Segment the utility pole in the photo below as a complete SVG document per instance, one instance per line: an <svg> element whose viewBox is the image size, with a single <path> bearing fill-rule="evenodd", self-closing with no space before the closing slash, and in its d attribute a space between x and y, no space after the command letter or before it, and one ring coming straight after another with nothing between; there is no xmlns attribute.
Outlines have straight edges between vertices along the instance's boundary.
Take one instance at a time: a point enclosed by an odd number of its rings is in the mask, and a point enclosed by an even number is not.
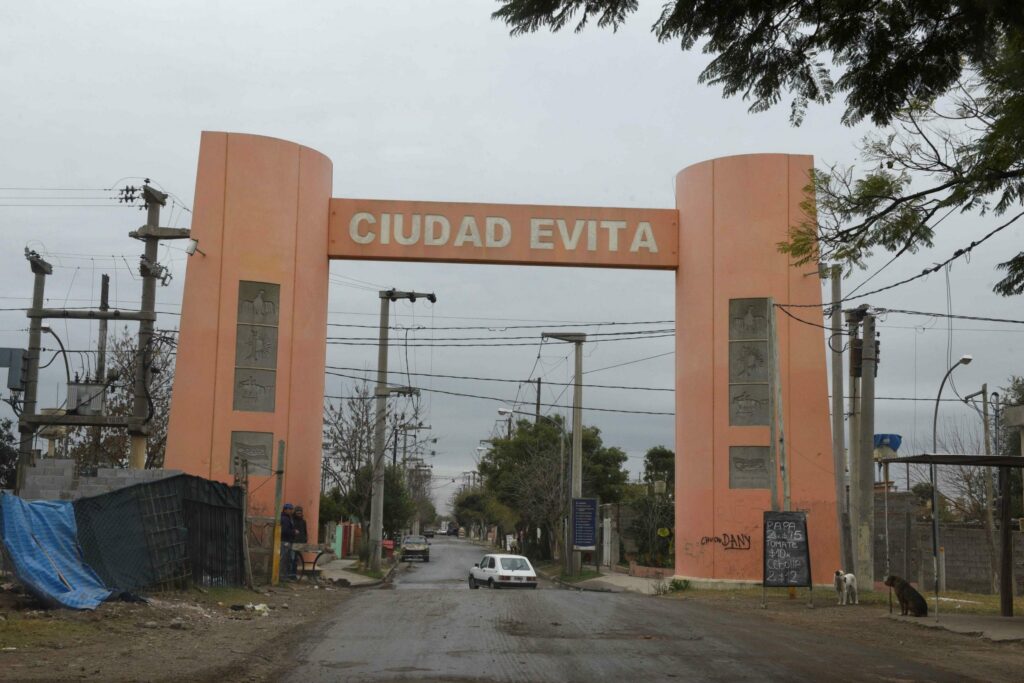
<svg viewBox="0 0 1024 683"><path fill-rule="evenodd" d="M850 558L851 564L845 569L856 574L857 559L856 524L859 503L858 492L860 488L859 484L858 455L860 448L860 403L859 398L862 361L860 335L860 323L863 317L863 310L859 308L846 312L846 319L848 328L850 356L849 365L850 386L849 409L849 429L848 448L846 460L849 477L846 495L847 511L844 527L849 530Z"/></svg>
<svg viewBox="0 0 1024 683"><path fill-rule="evenodd" d="M575 370L573 400L572 454L570 474L571 498L582 498L582 347L586 339L586 333L556 332L544 332L541 338L550 338L573 343L575 347ZM572 549L572 576L578 576L581 568L581 552ZM571 550L571 544L566 550Z"/></svg>
<svg viewBox="0 0 1024 683"><path fill-rule="evenodd" d="M34 276L32 308L29 312L30 322L28 351L25 357L24 394L21 417L19 421L19 458L16 479L16 492L20 493L23 486L26 468L32 465L32 453L33 437L37 427L26 420L37 413L37 397L42 321L41 312L43 308L46 276L52 274L52 266L35 252L26 249L25 254Z"/></svg>
<svg viewBox="0 0 1024 683"><path fill-rule="evenodd" d="M143 185L143 197L147 207L147 221L140 236L145 245L139 271L142 278L142 293L140 311L153 317L140 319L136 353L133 404L133 417L145 419L151 417L151 399L149 395L149 386L151 375L150 358L155 316L155 296L157 279L164 276L164 268L158 264L159 237L152 233L152 229L159 229L160 208L166 203L167 195L147 185ZM144 424L131 430L130 469L145 469L147 445L148 427Z"/></svg>
<svg viewBox="0 0 1024 683"><path fill-rule="evenodd" d="M381 563L383 528L383 505L385 472L384 465L387 397L392 394L409 395L418 392L410 387L387 387L388 345L388 322L390 302L400 299L407 299L413 302L418 298L425 298L432 303L436 303L436 296L432 293L402 292L393 289L379 291L380 309L377 382L375 389L376 410L374 436L374 456L372 472L371 516L370 525L370 568L379 572Z"/></svg>
<svg viewBox="0 0 1024 683"><path fill-rule="evenodd" d="M999 467L1000 525L1000 544L1001 552L1000 559L999 588L1001 616L1008 617L1013 617L1013 537L1011 527L1011 470L1007 467ZM1001 454L999 439L1001 422L1000 417L1001 407L999 393L993 392L992 397L994 418L997 426L995 433L995 449L997 454ZM1021 445L1022 455L1024 455L1024 435L1022 435Z"/></svg>
<svg viewBox="0 0 1024 683"><path fill-rule="evenodd" d="M870 592L874 590L874 422L875 378L877 363L875 325L874 314L866 313L863 320L860 440L856 468L858 472L857 517L853 526L857 550L855 554L855 571L859 587Z"/></svg>
<svg viewBox="0 0 1024 683"><path fill-rule="evenodd" d="M541 413L541 387L542 379L538 376L535 381L537 386L536 391L535 418L535 425L539 424Z"/></svg>
<svg viewBox="0 0 1024 683"><path fill-rule="evenodd" d="M986 501L985 514L986 541L989 548L990 568L990 575L993 591L998 591L998 586L996 581L997 569L997 562L995 552L994 523L993 516L993 504L994 494L991 467L985 467L984 472L984 484ZM984 431L984 447L986 456L991 456L991 437L987 383L984 383L981 390L982 396Z"/></svg>
<svg viewBox="0 0 1024 683"><path fill-rule="evenodd" d="M829 338L829 345L831 352L833 459L835 474L836 513L840 555L844 567L850 568L854 567L849 531L846 523L848 510L846 486L845 429L845 416L843 408L844 387L843 370L842 313L841 309L842 297L841 287L842 271L841 265L833 264L830 273L832 296L830 321L831 325L831 334Z"/></svg>
<svg viewBox="0 0 1024 683"><path fill-rule="evenodd" d="M768 323L770 378L772 387L770 398L771 474L772 510L778 510L776 475L776 466L780 474L783 486L783 511L791 511L790 477L786 454L784 413L782 401L781 373L778 348L778 328L773 297L768 299Z"/></svg>
<svg viewBox="0 0 1024 683"><path fill-rule="evenodd" d="M96 382L106 386L106 360L107 338L107 318L100 318L98 326L98 349L96 365ZM101 280L100 311L109 311L109 287L110 279L108 274L101 274ZM101 448L101 427L93 427L93 446L91 456L91 465L96 468L99 463L99 455Z"/></svg>

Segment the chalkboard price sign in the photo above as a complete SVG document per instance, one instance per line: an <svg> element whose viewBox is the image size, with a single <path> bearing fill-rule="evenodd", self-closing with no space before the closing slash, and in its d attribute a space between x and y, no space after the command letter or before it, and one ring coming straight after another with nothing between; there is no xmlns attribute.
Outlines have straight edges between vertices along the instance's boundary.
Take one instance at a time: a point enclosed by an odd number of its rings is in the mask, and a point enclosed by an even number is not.
<svg viewBox="0 0 1024 683"><path fill-rule="evenodd" d="M764 587L812 587L810 558L807 531L806 512L778 512L764 511Z"/></svg>

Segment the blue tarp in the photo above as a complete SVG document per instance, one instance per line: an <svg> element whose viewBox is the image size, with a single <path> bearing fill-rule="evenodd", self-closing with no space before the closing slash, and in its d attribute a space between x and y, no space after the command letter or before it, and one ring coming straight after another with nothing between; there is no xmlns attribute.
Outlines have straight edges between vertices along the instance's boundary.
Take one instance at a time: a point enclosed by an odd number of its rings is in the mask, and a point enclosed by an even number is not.
<svg viewBox="0 0 1024 683"><path fill-rule="evenodd" d="M17 578L35 596L48 603L76 609L94 609L110 596L111 592L93 570L84 562L78 542L74 509L70 501L26 501L9 493L0 496L0 511L2 515L2 538L7 555L13 563L13 570Z"/></svg>

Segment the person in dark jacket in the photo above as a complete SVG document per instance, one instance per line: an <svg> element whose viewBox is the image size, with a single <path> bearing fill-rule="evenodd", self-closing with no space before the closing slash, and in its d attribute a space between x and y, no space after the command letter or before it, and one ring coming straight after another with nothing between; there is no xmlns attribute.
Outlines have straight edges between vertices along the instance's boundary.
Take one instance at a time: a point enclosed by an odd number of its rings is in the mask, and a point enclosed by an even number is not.
<svg viewBox="0 0 1024 683"><path fill-rule="evenodd" d="M292 546L295 541L296 531L293 514L294 510L294 506L290 503L285 503L282 510L280 519L281 527L281 541L280 566L287 578L292 579L296 578L295 569L295 561L293 554Z"/></svg>
<svg viewBox="0 0 1024 683"><path fill-rule="evenodd" d="M301 544L308 543L308 534L306 521L302 506L295 506L292 520L295 531L294 543Z"/></svg>

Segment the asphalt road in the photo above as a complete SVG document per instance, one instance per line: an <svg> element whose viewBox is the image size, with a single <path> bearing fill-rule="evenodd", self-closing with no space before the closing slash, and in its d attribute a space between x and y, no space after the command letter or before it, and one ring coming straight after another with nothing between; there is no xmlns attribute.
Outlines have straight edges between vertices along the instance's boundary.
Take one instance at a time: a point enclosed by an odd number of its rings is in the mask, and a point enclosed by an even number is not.
<svg viewBox="0 0 1024 683"><path fill-rule="evenodd" d="M366 589L344 603L323 630L320 641L307 643L286 680L298 682L329 681L476 681L513 682L576 681L583 683L610 681L964 681L963 677L904 660L897 654L869 649L851 642L823 641L810 630L762 622L756 629L745 616L689 601L662 600L641 595L579 592L543 584L538 590L468 590L468 570L486 551L470 542L438 537L432 543L430 563L402 567L391 589Z"/></svg>

